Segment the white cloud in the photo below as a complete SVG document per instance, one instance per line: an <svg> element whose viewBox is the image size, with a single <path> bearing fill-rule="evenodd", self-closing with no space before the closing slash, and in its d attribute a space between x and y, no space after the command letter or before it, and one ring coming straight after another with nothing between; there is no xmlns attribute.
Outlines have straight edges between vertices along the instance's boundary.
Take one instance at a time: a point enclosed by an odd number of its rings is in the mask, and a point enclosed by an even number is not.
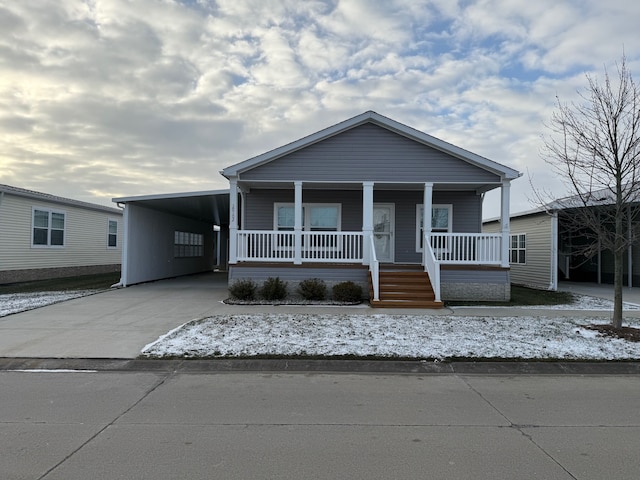
<svg viewBox="0 0 640 480"><path fill-rule="evenodd" d="M364 111L371 109L518 169L545 172L538 154L543 124L550 116L556 94L567 100L575 99L575 89L585 84L584 71L599 73L626 49L630 67L640 69L635 21L640 7L621 0L580 2L576 1L480 0L471 2L394 0L373 3L365 0L299 1L295 0L135 1L28 0L0 4L0 119L0 182L106 204L112 196L221 188L225 180L217 174L221 168L279 146ZM519 180L522 186L514 190L514 205L526 207L526 180Z"/></svg>

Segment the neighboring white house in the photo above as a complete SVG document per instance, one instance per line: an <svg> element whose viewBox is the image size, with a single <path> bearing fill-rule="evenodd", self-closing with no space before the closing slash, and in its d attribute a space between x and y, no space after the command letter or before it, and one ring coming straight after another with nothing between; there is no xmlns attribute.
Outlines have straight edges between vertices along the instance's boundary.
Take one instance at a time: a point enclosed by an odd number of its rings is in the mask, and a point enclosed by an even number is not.
<svg viewBox="0 0 640 480"><path fill-rule="evenodd" d="M556 200L543 208L510 215L510 230L509 261L511 269L511 282L515 284L557 291L559 281L566 280L578 282L613 283L614 271L614 260L612 252L603 248L590 257L584 256L583 247L590 242L584 231L576 231L572 221L568 221L578 208L606 208L610 202L603 191L594 194L595 200L588 207L581 207L578 197L574 196ZM626 287L640 284L640 242L636 241L625 252L625 259L623 267L623 282ZM492 233L500 231L500 221L496 219L483 221L483 232ZM628 236L633 239L632 225L628 225Z"/></svg>
<svg viewBox="0 0 640 480"><path fill-rule="evenodd" d="M549 290L557 290L558 282L558 219L557 212L549 212L540 209L511 215L510 222L509 258L511 281L514 284ZM493 219L483 222L483 233L496 233L501 231L500 219Z"/></svg>
<svg viewBox="0 0 640 480"><path fill-rule="evenodd" d="M0 184L0 284L43 279L116 271L120 270L122 250L122 210L74 200L6 185Z"/></svg>

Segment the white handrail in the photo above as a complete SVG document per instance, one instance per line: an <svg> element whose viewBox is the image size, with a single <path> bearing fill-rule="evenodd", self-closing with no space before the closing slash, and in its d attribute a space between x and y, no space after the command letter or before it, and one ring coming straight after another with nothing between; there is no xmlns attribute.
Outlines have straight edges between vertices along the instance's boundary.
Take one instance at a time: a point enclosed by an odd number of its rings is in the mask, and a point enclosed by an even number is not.
<svg viewBox="0 0 640 480"><path fill-rule="evenodd" d="M429 240L425 236L425 243L430 245L436 258L443 264L491 265L497 265L501 264L501 248L502 236L498 234L470 233L435 233L431 232Z"/></svg>
<svg viewBox="0 0 640 480"><path fill-rule="evenodd" d="M363 232L332 232L304 231L299 237L290 231L243 230L237 232L237 261L248 261L293 262L295 258L295 247L296 241L301 242L300 257L301 262L332 263L361 263L363 259Z"/></svg>
<svg viewBox="0 0 640 480"><path fill-rule="evenodd" d="M369 270L371 275L373 291L373 301L379 301L379 262L376 255L374 238L373 234L369 236L370 242L370 255Z"/></svg>
<svg viewBox="0 0 640 480"><path fill-rule="evenodd" d="M425 248L423 250L423 261L425 269L429 276L434 293L435 301L440 302L441 301L440 290L440 262L436 258L427 234L425 235L423 244Z"/></svg>

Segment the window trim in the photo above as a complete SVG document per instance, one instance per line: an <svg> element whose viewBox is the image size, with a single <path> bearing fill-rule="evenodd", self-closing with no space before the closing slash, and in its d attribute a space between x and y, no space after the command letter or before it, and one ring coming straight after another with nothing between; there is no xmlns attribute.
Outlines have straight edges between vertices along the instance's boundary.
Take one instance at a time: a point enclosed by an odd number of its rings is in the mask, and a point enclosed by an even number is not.
<svg viewBox="0 0 640 480"><path fill-rule="evenodd" d="M114 218L108 218L107 221L107 249L112 249L110 250L117 249L118 247L118 239L119 223L118 219ZM111 235L115 235L111 233L110 232L110 226L111 222L115 222L116 226L115 239L115 245L111 247L109 240Z"/></svg>
<svg viewBox="0 0 640 480"><path fill-rule="evenodd" d="M342 207L342 203L302 203L303 212L302 231L308 232L317 231L331 232L332 231L340 232L342 224L342 214L341 216ZM337 223L336 230L312 230L310 226L310 214L312 207L337 207ZM289 230L281 230L278 225L278 209L282 207L293 207L295 210L295 204L290 202L274 202L273 221L273 227L274 231L293 231L293 229Z"/></svg>
<svg viewBox="0 0 640 480"><path fill-rule="evenodd" d="M415 230L416 252L422 253L423 249L421 243L421 225L422 215L421 211L424 205L425 204L421 203L416 205L416 217ZM451 233L452 231L453 208L453 204L432 204L432 211L436 208L446 208L448 211L448 222L447 229L445 233Z"/></svg>
<svg viewBox="0 0 640 480"><path fill-rule="evenodd" d="M31 228L30 232L31 240L31 248L43 248L62 249L66 247L67 218L67 214L65 210L61 210L44 207L32 206L31 223ZM44 227L35 227L35 211L46 212L48 215L48 223L46 228L47 232L47 244L35 244L34 231L36 228L40 229L44 229ZM52 227L52 214L58 214L63 216L64 225L62 229L62 244L58 245L51 245L51 234L52 230L60 231Z"/></svg>
<svg viewBox="0 0 640 480"><path fill-rule="evenodd" d="M527 233L511 233L509 236L509 263L515 265L526 265L527 249ZM512 247L512 243L514 236L516 239L517 247L515 248ZM516 252L516 260L518 261L512 262L512 252ZM520 241L521 237L524 241L524 245L522 248L520 245ZM523 256L524 256L524 261L521 261Z"/></svg>

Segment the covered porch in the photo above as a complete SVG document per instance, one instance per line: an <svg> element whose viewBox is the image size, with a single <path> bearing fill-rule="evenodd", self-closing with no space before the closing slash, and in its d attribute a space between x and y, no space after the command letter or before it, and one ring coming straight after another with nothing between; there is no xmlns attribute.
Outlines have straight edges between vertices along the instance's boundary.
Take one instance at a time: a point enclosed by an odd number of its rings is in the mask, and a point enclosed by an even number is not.
<svg viewBox="0 0 640 480"><path fill-rule="evenodd" d="M509 266L509 180L490 185L423 183L350 182L338 185L304 181L282 182L267 185L254 182L239 182L230 178L229 262L231 269L251 265L270 265L298 267L322 266L326 268L332 265L346 267L359 265L367 269L372 303L381 302L381 269L392 270L394 266L409 265L424 272L433 292L434 302L442 302L442 266L457 266L459 272L482 267L507 270ZM246 214L247 196L259 190L289 192L291 202L274 202L274 228L247 228L256 224ZM481 194L493 188L501 188L501 232L494 234L481 233ZM309 210L320 204L327 210L327 205L340 205L335 215L337 219L313 224ZM464 214L470 207L457 203L456 199L462 196L470 197L465 202L478 210L478 214ZM279 208L290 210L290 223L281 221ZM356 209L360 217L356 222L353 218ZM325 203L312 202L320 198L326 199ZM400 228L402 221L410 227Z"/></svg>

